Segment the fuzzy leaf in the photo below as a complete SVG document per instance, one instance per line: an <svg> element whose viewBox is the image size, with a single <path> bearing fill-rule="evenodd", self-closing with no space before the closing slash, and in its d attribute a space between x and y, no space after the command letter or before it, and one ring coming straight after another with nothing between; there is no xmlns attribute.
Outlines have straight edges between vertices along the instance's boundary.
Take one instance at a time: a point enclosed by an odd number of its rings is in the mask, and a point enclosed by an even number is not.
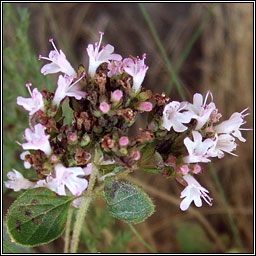
<svg viewBox="0 0 256 256"><path fill-rule="evenodd" d="M154 205L149 197L142 189L135 185L122 181L112 178L106 178L104 181L104 194L106 202L110 211L113 216L127 223L132 224L136 224L142 222L147 218L153 214L154 210Z"/></svg>
<svg viewBox="0 0 256 256"><path fill-rule="evenodd" d="M63 197L58 196L53 192L45 188L35 188L26 191L12 204L7 214L7 229L10 236L16 243L25 246L36 246L51 242L60 236L64 231L69 207L73 199L75 198L63 196Z"/></svg>

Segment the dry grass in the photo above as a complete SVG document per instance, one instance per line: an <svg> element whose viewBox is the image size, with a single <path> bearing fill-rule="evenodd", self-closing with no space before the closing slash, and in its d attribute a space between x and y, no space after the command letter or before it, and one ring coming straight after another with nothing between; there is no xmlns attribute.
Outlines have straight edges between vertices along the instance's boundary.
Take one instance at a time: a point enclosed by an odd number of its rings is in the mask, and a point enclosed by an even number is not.
<svg viewBox="0 0 256 256"><path fill-rule="evenodd" d="M87 65L86 45L90 42L95 42L98 38L98 29L105 32L104 41L113 44L117 52L125 56L131 54L135 56L147 52L147 63L150 67L144 85L156 92L163 92L171 79L165 64L159 52L137 4L131 3L81 3L37 4L19 4L29 8L31 13L31 23L30 32L31 42L36 52L46 55L50 49L49 38L53 37L56 43L66 54L74 66L83 63ZM201 35L195 43L181 70L179 78L190 101L194 92L206 93L209 88L213 93L215 102L224 118L228 118L233 112L242 110L248 106L253 106L253 9L252 4L237 4L217 4ZM179 195L182 188L174 181L139 173L134 178L139 183L148 184L144 187L154 199L156 206L156 213L144 223L136 226L141 235L159 252L167 253L180 252L175 237L176 224L189 219L202 225L210 239L216 244L215 252L223 252L236 247L235 241L223 202L211 175L209 166L204 164L204 174L199 177L200 182L209 189L214 200L214 206L210 209L207 205L199 209L192 208L186 213L181 213L179 209ZM245 252L253 252L253 246L253 141L252 132L245 133L247 143L240 143L237 153L240 157L227 156L222 160L214 161L218 176L223 187L234 219L241 236ZM211 4L150 3L145 5L154 23L172 64L176 65L184 49L198 26L201 22ZM128 252L134 253L145 252L144 246L134 239L129 245ZM180 99L174 88L171 93L171 99ZM226 243L220 238L225 234L230 238ZM248 127L252 127L252 116L248 116ZM138 126L143 126L143 120L139 120Z"/></svg>

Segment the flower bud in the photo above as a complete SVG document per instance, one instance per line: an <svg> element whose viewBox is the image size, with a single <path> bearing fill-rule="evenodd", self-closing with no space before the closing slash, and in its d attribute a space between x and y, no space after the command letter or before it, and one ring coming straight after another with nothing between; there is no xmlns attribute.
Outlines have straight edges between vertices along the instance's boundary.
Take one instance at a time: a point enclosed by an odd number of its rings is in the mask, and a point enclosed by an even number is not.
<svg viewBox="0 0 256 256"><path fill-rule="evenodd" d="M200 165L196 164L193 166L192 172L195 174L197 174L201 172L201 168Z"/></svg>
<svg viewBox="0 0 256 256"><path fill-rule="evenodd" d="M123 96L123 92L120 90L116 90L113 92L111 92L111 102L112 102L116 103L120 101Z"/></svg>
<svg viewBox="0 0 256 256"><path fill-rule="evenodd" d="M132 158L137 161L138 160L139 160L141 156L139 151L136 150L134 153L133 151Z"/></svg>
<svg viewBox="0 0 256 256"><path fill-rule="evenodd" d="M72 144L72 145L76 144L77 140L77 135L74 133L70 133L70 135L69 133L67 137L68 143L68 144Z"/></svg>
<svg viewBox="0 0 256 256"><path fill-rule="evenodd" d="M102 112L105 113L109 112L110 108L109 104L105 102L102 102L99 107Z"/></svg>
<svg viewBox="0 0 256 256"><path fill-rule="evenodd" d="M138 108L140 111L150 112L151 111L153 107L151 102L141 102Z"/></svg>
<svg viewBox="0 0 256 256"><path fill-rule="evenodd" d="M83 147L83 146L87 146L90 142L90 138L88 134L84 134L81 141L80 145Z"/></svg>
<svg viewBox="0 0 256 256"><path fill-rule="evenodd" d="M124 136L120 138L119 141L119 145L122 147L124 147L128 145L129 144L129 140L128 137Z"/></svg>
<svg viewBox="0 0 256 256"><path fill-rule="evenodd" d="M189 169L188 165L183 165L179 167L177 167L176 166L175 171L183 174L184 175L188 174L189 170Z"/></svg>

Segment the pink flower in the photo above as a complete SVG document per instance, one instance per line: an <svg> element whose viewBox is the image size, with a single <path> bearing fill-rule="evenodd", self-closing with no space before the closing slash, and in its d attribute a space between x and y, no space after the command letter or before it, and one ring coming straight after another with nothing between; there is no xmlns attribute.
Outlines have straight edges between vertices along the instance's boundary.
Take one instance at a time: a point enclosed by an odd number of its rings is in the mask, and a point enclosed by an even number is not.
<svg viewBox="0 0 256 256"><path fill-rule="evenodd" d="M176 132L183 132L188 129L187 128L187 127L182 124L185 123L189 123L193 115L188 111L182 112L179 111L183 111L186 106L186 104L185 103L181 103L177 101L173 101L171 102L165 106L163 113L162 122L162 126L169 131L170 131L172 127Z"/></svg>
<svg viewBox="0 0 256 256"><path fill-rule="evenodd" d="M26 189L33 188L35 185L35 183L30 181L29 180L24 178L23 175L14 169L13 168L13 172L9 172L8 171L7 176L9 180L10 181L6 181L5 184L6 187L15 190L13 191L18 191L22 189Z"/></svg>
<svg viewBox="0 0 256 256"><path fill-rule="evenodd" d="M49 56L50 57L44 57L40 55L39 56L39 61L40 59L44 59L50 61L51 61L51 63L44 65L41 69L41 73L45 74L44 75L61 72L65 73L66 75L76 77L77 75L75 71L68 61L67 60L65 54L61 51L63 50L58 51L53 41L53 39L50 39L49 42L52 43L54 50L50 51Z"/></svg>
<svg viewBox="0 0 256 256"><path fill-rule="evenodd" d="M138 161L139 160L141 156L139 151L136 150L136 151L132 153L132 156L133 160Z"/></svg>
<svg viewBox="0 0 256 256"><path fill-rule="evenodd" d="M228 153L232 155L237 156L236 154L232 153L232 151L234 151L236 149L237 145L235 142L235 138L232 136L228 134L224 134L218 135L216 134L214 141L214 145L210 148L209 153L212 157L224 158L224 152Z"/></svg>
<svg viewBox="0 0 256 256"><path fill-rule="evenodd" d="M233 136L238 138L240 141L245 142L246 140L247 139L243 138L241 133L240 130L250 130L252 129L242 128L239 127L247 122L243 120L245 116L249 115L249 113L245 114L242 114L250 108L248 107L241 112L239 113L237 112L233 113L229 119L229 120L224 121L218 125L214 127L214 130L219 134L224 133L233 135Z"/></svg>
<svg viewBox="0 0 256 256"><path fill-rule="evenodd" d="M139 91L142 83L145 77L146 73L149 67L144 64L145 57L146 59L146 54L143 54L142 59L136 59L134 62L134 60L130 58L126 58L123 60L123 64L125 72L129 74L129 75L133 77L133 87L132 87L135 92Z"/></svg>
<svg viewBox="0 0 256 256"><path fill-rule="evenodd" d="M33 131L30 129L29 128L25 129L25 138L27 141L27 143L20 144L24 150L40 150L44 152L45 154L50 155L51 153L51 147L48 139L49 137L50 136L45 134L45 130L46 128L40 124L38 124L34 126L34 131Z"/></svg>
<svg viewBox="0 0 256 256"><path fill-rule="evenodd" d="M35 88L34 87L33 92L31 92L30 87L32 85L31 83L27 83L26 86L31 96L31 98L17 97L17 104L23 106L23 108L29 111L29 115L32 115L39 110L44 110L44 104L42 94L37 90L39 89Z"/></svg>
<svg viewBox="0 0 256 256"><path fill-rule="evenodd" d="M129 140L128 137L124 136L120 138L119 141L119 145L122 147L124 147L128 145L129 144Z"/></svg>
<svg viewBox="0 0 256 256"><path fill-rule="evenodd" d="M111 102L115 103L116 101L116 103L120 101L123 96L123 92L120 90L118 89L112 92L111 93Z"/></svg>
<svg viewBox="0 0 256 256"><path fill-rule="evenodd" d="M195 129L197 130L201 129L210 118L211 113L215 110L216 110L216 107L214 103L212 102L208 104L206 104L209 95L213 96L212 95L210 91L208 91L205 98L204 103L203 101L203 97L202 95L198 93L194 94L193 99L193 104L189 103L187 105L185 109L190 111L193 116L192 118L193 118L197 120L197 125Z"/></svg>
<svg viewBox="0 0 256 256"><path fill-rule="evenodd" d="M191 175L187 174L183 176L183 178L187 183L188 184L185 189L181 192L181 194L180 198L184 198L182 201L180 205L180 209L183 211L185 211L189 208L190 204L194 201L194 203L197 207L201 207L202 205L202 197L205 201L205 202L211 206L212 206L212 198L211 198L206 194L210 192L209 191L200 185Z"/></svg>
<svg viewBox="0 0 256 256"><path fill-rule="evenodd" d="M55 178L48 176L46 180L46 185L50 190L54 191L59 195L66 195L65 189L65 185L73 195L78 196L86 189L88 185L88 181L86 179L77 177L78 175L84 176L84 170L80 167L73 167L67 168L65 167L61 164L57 164L55 167Z"/></svg>
<svg viewBox="0 0 256 256"><path fill-rule="evenodd" d="M114 48L112 45L108 44L102 48L99 52L102 40L103 32L99 32L100 36L100 41L96 43L95 44L95 50L93 44L89 44L86 50L88 50L87 51L89 58L89 69L88 71L91 77L94 77L96 71L99 66L103 63L109 63L110 59L111 60L121 61L122 57L118 54L113 54L114 50Z"/></svg>
<svg viewBox="0 0 256 256"><path fill-rule="evenodd" d="M210 153L209 148L210 148L214 145L214 141L213 140L209 138L202 141L202 137L200 133L197 131L193 131L192 133L194 142L188 137L187 136L184 140L184 143L188 151L189 155L183 158L184 163L190 163L205 162L209 162L211 161L207 158L211 156Z"/></svg>
<svg viewBox="0 0 256 256"><path fill-rule="evenodd" d="M153 106L151 102L141 102L138 108L140 111L150 112L152 110Z"/></svg>
<svg viewBox="0 0 256 256"><path fill-rule="evenodd" d="M101 111L101 112L105 113L109 112L110 108L109 104L105 102L102 102L99 107Z"/></svg>
<svg viewBox="0 0 256 256"><path fill-rule="evenodd" d="M77 80L73 83L72 82L73 78L72 77L64 76L60 75L58 79L58 85L54 95L53 102L53 104L59 105L62 100L63 99L67 96L71 97L75 97L78 100L80 100L85 97L86 93L82 91L81 92L81 87L78 83L81 79L85 77L85 76L84 72L83 75Z"/></svg>
<svg viewBox="0 0 256 256"><path fill-rule="evenodd" d="M120 59L120 61L112 60L108 65L107 67L109 71L108 71L107 75L109 76L107 77L111 77L115 75L119 75L122 74L123 70L123 63Z"/></svg>

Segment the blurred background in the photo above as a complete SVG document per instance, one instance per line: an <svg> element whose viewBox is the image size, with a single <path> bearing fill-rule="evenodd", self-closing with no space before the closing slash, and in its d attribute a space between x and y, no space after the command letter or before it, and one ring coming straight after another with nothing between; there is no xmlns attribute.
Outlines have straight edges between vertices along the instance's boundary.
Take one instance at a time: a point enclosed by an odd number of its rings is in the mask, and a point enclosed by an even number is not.
<svg viewBox="0 0 256 256"><path fill-rule="evenodd" d="M115 51L124 57L129 55L138 56L147 53L146 63L149 67L143 86L155 93L167 92L172 100L191 100L194 93L199 92L205 95L208 89L212 91L216 105L223 116L222 120L228 119L233 112L240 112L250 105L252 114L246 118L247 122L246 127L253 127L253 3L247 3L104 3L41 3L11 4L3 3L3 23L4 27L3 42L4 51L3 60L3 152L4 166L3 179L6 180L6 173L14 168L24 173L24 177L29 177L29 171L24 172L23 162L18 158L21 150L15 141L21 141L23 132L28 125L27 113L16 106L17 95L28 97L25 86L25 82L31 82L40 90L44 88L54 91L57 75L44 77L39 71L43 63L37 60L38 53L47 56L51 47L48 38L53 38L57 47L63 50L74 68L83 63L87 68L88 60L86 49L88 43L93 43L99 40L98 30L104 31L103 43L114 45ZM134 226L140 234L158 253L184 253L253 252L253 132L243 132L247 143L239 143L236 153L238 157L227 155L222 160L214 159L211 165L202 163L203 173L197 176L201 185L209 190L214 202L212 208L205 204L200 208L192 207L185 213L179 210L181 186L173 180L168 180L161 176L149 175L137 173L132 176L133 181L143 187L153 199L156 206L156 213L143 223ZM136 238L127 225L111 219L102 200L93 202L97 209L91 208L89 217L85 225L82 238L81 252L116 252L137 253L148 252L144 245ZM63 240L60 238L51 244L33 248L31 252L42 253L57 253L63 251ZM4 188L4 216L10 205L19 193L12 192ZM137 127L143 127L145 121L141 119L136 123Z"/></svg>

